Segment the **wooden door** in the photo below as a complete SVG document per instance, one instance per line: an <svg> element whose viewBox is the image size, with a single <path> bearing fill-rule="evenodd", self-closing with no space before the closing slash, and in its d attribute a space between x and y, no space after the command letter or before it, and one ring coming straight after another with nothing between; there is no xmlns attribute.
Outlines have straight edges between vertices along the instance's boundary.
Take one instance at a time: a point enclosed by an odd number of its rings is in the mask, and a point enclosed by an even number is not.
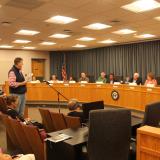
<svg viewBox="0 0 160 160"><path fill-rule="evenodd" d="M44 79L44 74L45 64L45 60L43 59L32 59L32 70L33 76L34 76L38 79Z"/></svg>

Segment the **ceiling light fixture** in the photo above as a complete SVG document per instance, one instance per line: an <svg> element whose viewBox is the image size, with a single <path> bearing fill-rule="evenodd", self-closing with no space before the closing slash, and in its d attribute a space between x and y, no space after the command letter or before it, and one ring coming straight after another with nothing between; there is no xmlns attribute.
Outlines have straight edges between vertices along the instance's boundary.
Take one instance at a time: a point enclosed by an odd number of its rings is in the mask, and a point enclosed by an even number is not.
<svg viewBox="0 0 160 160"><path fill-rule="evenodd" d="M155 9L160 8L160 3L155 0L137 0L132 3L122 6L121 8L134 12L139 13L137 12L142 12L149 11Z"/></svg>
<svg viewBox="0 0 160 160"><path fill-rule="evenodd" d="M94 23L87 26L84 26L84 28L95 30L100 30L112 27L112 26L100 23Z"/></svg>
<svg viewBox="0 0 160 160"><path fill-rule="evenodd" d="M23 35L25 35L32 36L37 34L41 32L38 31L28 30L21 29L23 30L20 30L14 34Z"/></svg>
<svg viewBox="0 0 160 160"><path fill-rule="evenodd" d="M82 37L76 40L83 41L91 41L95 40L95 38L89 37Z"/></svg>
<svg viewBox="0 0 160 160"><path fill-rule="evenodd" d="M67 38L71 36L66 34L61 34L58 33L54 34L48 37L55 38L61 38L59 39L63 38Z"/></svg>
<svg viewBox="0 0 160 160"><path fill-rule="evenodd" d="M135 33L136 31L129 29L120 29L122 30L115 31L112 33L118 34L122 34L122 35Z"/></svg>
<svg viewBox="0 0 160 160"><path fill-rule="evenodd" d="M40 43L42 45L55 45L57 43L45 41Z"/></svg>
<svg viewBox="0 0 160 160"><path fill-rule="evenodd" d="M110 44L118 42L110 39L106 39L108 40L99 41L98 43Z"/></svg>
<svg viewBox="0 0 160 160"><path fill-rule="evenodd" d="M22 48L23 49L32 50L36 48L37 47L27 46Z"/></svg>
<svg viewBox="0 0 160 160"><path fill-rule="evenodd" d="M14 46L3 44L5 45L0 45L0 48L13 48Z"/></svg>
<svg viewBox="0 0 160 160"><path fill-rule="evenodd" d="M140 34L142 35L137 35L134 37L139 38L152 38L157 36L150 34Z"/></svg>
<svg viewBox="0 0 160 160"><path fill-rule="evenodd" d="M85 45L77 44L71 47L78 48L83 48L87 46Z"/></svg>
<svg viewBox="0 0 160 160"><path fill-rule="evenodd" d="M15 43L26 44L32 41L27 40L24 40L18 39L12 42Z"/></svg>
<svg viewBox="0 0 160 160"><path fill-rule="evenodd" d="M71 23L78 20L79 19L77 19L70 17L63 16L57 15L58 16L54 16L46 20L45 22L53 23L60 24L66 24Z"/></svg>

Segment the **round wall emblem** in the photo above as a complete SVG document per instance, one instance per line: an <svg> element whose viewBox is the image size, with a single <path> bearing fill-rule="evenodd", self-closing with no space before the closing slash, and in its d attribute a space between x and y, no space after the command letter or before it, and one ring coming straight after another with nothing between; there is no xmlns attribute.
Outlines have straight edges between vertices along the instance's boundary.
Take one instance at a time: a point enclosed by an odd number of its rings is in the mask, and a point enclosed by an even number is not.
<svg viewBox="0 0 160 160"><path fill-rule="evenodd" d="M119 99L119 95L118 91L114 90L111 92L111 96L113 100L118 100Z"/></svg>

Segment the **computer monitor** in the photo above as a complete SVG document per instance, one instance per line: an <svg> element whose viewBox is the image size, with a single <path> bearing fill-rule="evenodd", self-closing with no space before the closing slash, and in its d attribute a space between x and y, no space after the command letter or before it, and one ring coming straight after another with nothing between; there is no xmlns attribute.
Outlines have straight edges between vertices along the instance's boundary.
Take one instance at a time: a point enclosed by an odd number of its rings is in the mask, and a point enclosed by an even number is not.
<svg viewBox="0 0 160 160"><path fill-rule="evenodd" d="M92 110L104 109L104 101L94 101L96 102L84 103L82 104L83 116L85 120L88 120L89 118L89 112Z"/></svg>

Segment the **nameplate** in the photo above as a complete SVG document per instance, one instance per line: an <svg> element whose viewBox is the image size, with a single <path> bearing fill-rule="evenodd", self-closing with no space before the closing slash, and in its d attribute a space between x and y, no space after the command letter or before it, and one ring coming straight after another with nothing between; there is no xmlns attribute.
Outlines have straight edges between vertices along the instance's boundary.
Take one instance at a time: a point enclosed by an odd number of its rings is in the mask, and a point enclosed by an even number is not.
<svg viewBox="0 0 160 160"><path fill-rule="evenodd" d="M70 85L66 83L65 85L64 83L64 86L68 86Z"/></svg>
<svg viewBox="0 0 160 160"><path fill-rule="evenodd" d="M98 87L101 87L100 83L99 85L95 85Z"/></svg>
<svg viewBox="0 0 160 160"><path fill-rule="evenodd" d="M135 89L135 87L128 87L131 89Z"/></svg>
<svg viewBox="0 0 160 160"><path fill-rule="evenodd" d="M119 87L114 85L113 88L117 88Z"/></svg>
<svg viewBox="0 0 160 160"><path fill-rule="evenodd" d="M151 88L147 88L147 92L148 90L149 92L153 90Z"/></svg>
<svg viewBox="0 0 160 160"><path fill-rule="evenodd" d="M85 87L85 84L82 84L79 86L84 87Z"/></svg>

